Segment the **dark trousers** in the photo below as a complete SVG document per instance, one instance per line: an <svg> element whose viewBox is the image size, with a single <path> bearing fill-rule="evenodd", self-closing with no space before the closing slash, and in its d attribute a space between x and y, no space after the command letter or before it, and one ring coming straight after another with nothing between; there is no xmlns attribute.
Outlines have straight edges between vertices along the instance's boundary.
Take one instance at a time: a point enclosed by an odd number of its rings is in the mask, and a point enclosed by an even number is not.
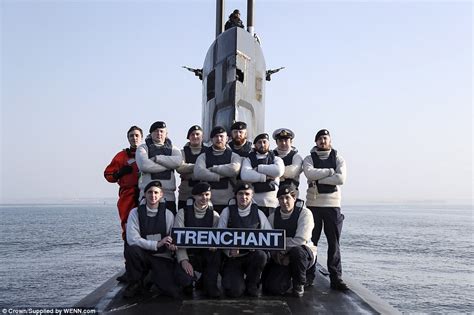
<svg viewBox="0 0 474 315"><path fill-rule="evenodd" d="M204 288L207 293L209 290L218 291L217 283L218 275L220 269L221 259L221 251L211 251L208 249L200 249L193 253L188 250L189 261L193 267L194 270L202 273L202 279ZM190 286L196 280L194 276L191 276L185 272L185 270L179 265L177 268L176 279L179 285L183 287Z"/></svg>
<svg viewBox="0 0 474 315"><path fill-rule="evenodd" d="M306 282L306 275L307 271L313 264L313 254L310 249L304 246L297 246L292 248L288 252L289 260L289 264L285 266L278 264L272 260L266 265L262 275L262 279L263 289L265 293L276 295L284 295L292 285L304 285Z"/></svg>
<svg viewBox="0 0 474 315"><path fill-rule="evenodd" d="M124 240L123 255L125 260L124 264L125 262L125 266L127 265L126 254L127 248L129 247L127 242L126 239Z"/></svg>
<svg viewBox="0 0 474 315"><path fill-rule="evenodd" d="M265 251L258 250L248 252L245 256L235 257L228 257L224 259L222 274L222 286L226 295L230 297L238 297L244 294L245 288L250 286L257 287L260 280L260 277L268 257Z"/></svg>
<svg viewBox="0 0 474 315"><path fill-rule="evenodd" d="M213 205L213 209L217 212L219 213L217 214L221 214L222 211L224 211L222 210L228 206L229 205Z"/></svg>
<svg viewBox="0 0 474 315"><path fill-rule="evenodd" d="M127 246L125 252L127 264L126 265L127 276L129 283L135 283L143 280L147 273L151 270L151 276L154 284L166 295L174 297L179 297L179 292L178 287L174 279L175 269L175 263L173 260L166 258L153 256L150 252L143 249L136 245Z"/></svg>
<svg viewBox="0 0 474 315"><path fill-rule="evenodd" d="M267 217L273 213L274 213L275 209L274 207L259 207L261 206L258 207L266 216Z"/></svg>
<svg viewBox="0 0 474 315"><path fill-rule="evenodd" d="M166 208L170 210L173 214L174 215L176 215L177 211L176 206L176 202L174 201L166 201Z"/></svg>
<svg viewBox="0 0 474 315"><path fill-rule="evenodd" d="M312 212L315 223L315 226L312 233L312 240L315 245L317 245L320 238L322 229L324 228L324 233L326 236L328 245L327 260L327 266L331 281L334 281L341 278L342 272L340 249L339 242L343 224L344 216L340 211L340 207L308 207Z"/></svg>
<svg viewBox="0 0 474 315"><path fill-rule="evenodd" d="M187 200L178 200L178 208L176 209L180 210L178 209L183 209L185 208L187 204Z"/></svg>

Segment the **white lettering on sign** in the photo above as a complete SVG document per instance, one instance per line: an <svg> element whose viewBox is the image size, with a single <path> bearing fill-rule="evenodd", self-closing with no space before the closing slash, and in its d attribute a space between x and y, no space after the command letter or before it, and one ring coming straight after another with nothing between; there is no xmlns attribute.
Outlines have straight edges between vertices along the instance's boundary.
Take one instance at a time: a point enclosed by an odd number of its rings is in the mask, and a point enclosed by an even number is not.
<svg viewBox="0 0 474 315"><path fill-rule="evenodd" d="M256 249L260 248L269 249L285 249L285 230L268 230L236 229L195 228L173 228L172 236L176 245L183 247L199 247L204 248L208 247L229 248L243 248Z"/></svg>

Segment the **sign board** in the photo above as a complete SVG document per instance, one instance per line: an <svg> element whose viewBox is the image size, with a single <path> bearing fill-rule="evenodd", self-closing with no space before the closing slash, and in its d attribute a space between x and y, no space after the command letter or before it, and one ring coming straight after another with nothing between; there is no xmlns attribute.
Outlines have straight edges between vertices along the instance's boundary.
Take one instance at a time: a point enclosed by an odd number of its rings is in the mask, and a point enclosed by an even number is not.
<svg viewBox="0 0 474 315"><path fill-rule="evenodd" d="M213 228L193 228L189 227L183 228L178 228L174 227L171 232L171 236L173 239L173 243L179 247L188 248L207 248L211 247L220 248L261 249L285 250L285 230L275 229L271 230L251 229L233 229L227 228L223 229Z"/></svg>

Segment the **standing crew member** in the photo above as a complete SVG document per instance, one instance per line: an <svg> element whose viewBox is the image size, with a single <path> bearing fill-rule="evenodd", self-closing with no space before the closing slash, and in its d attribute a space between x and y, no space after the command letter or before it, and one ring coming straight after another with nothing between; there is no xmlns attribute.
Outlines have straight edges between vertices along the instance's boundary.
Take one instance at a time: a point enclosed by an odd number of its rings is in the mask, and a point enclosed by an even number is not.
<svg viewBox="0 0 474 315"><path fill-rule="evenodd" d="M279 128L273 132L272 138L276 141L277 148L272 151L276 156L280 157L283 161L285 166L285 170L283 175L280 179L280 186L287 185L294 185L297 191L299 186L299 181L300 175L303 170L302 167L303 161L302 157L298 154L298 150L292 146L294 137L294 133L290 129L284 128Z"/></svg>
<svg viewBox="0 0 474 315"><path fill-rule="evenodd" d="M341 192L340 185L344 184L346 177L346 167L344 159L337 151L332 148L329 130L323 129L318 131L315 137L316 146L311 149L311 155L304 158L303 165L304 173L308 180L307 199L306 205L312 211L315 222L312 238L313 243L317 246L323 228L328 242L327 267L330 274L331 288L338 290L347 290L348 288L341 278L342 272L340 249L339 242L343 224L344 216L340 211L341 201Z"/></svg>
<svg viewBox="0 0 474 315"><path fill-rule="evenodd" d="M186 205L186 201L192 196L191 191L198 181L195 180L194 175L194 168L197 157L204 152L205 148L203 144L203 129L198 125L194 125L188 129L187 138L189 140L181 150L184 162L181 166L178 167L177 172L180 173L181 182L178 189L179 190L178 197L178 209L183 209Z"/></svg>
<svg viewBox="0 0 474 315"><path fill-rule="evenodd" d="M264 272L265 276L262 276L263 290L275 295L284 295L292 284L292 293L297 297L302 297L304 293L304 285L312 285L312 283L307 283L306 274L308 269L313 266L316 260L316 249L311 240L314 223L313 216L310 210L304 207L304 202L296 198L296 188L292 185L282 185L277 194L280 206L276 208L275 212L268 218L271 225L276 229L284 229L286 232L286 250L282 251L273 251L271 261L267 265Z"/></svg>
<svg viewBox="0 0 474 315"><path fill-rule="evenodd" d="M258 296L258 285L264 267L267 261L267 254L262 250L247 250L232 249L224 251L227 257L224 259L222 271L222 286L227 296L232 297L240 297L245 291L247 295L254 297ZM252 185L244 183L238 185L236 189L236 204L229 205L222 212L219 221L218 228L237 228L260 229L272 229L265 214L259 210L257 204L251 202L254 194Z"/></svg>
<svg viewBox="0 0 474 315"><path fill-rule="evenodd" d="M179 149L173 145L169 138L165 122L157 121L150 126L150 134L145 138L145 143L139 146L137 150L137 164L142 174L140 178L139 185L141 189L147 185L151 180L159 180L162 184L165 200L166 198L167 209L170 209L175 215L176 211L175 193L176 187L174 172L181 164L183 160Z"/></svg>
<svg viewBox="0 0 474 315"><path fill-rule="evenodd" d="M248 156L252 150L252 144L247 138L248 133L247 132L247 124L244 122L238 121L231 125L231 134L232 140L228 144L232 150L232 151L236 153L240 156L244 158Z"/></svg>
<svg viewBox="0 0 474 315"><path fill-rule="evenodd" d="M208 182L211 186L212 190L212 202L215 210L219 213L227 206L228 202L233 196L233 184L241 166L241 158L226 145L228 139L226 130L222 126L217 126L212 129L210 136L212 140L212 146L206 148L204 152L197 158L194 170L194 175L195 179Z"/></svg>
<svg viewBox="0 0 474 315"><path fill-rule="evenodd" d="M202 284L207 295L212 298L216 298L220 296L217 282L221 259L221 252L214 248L205 248L191 249L179 248L177 252L178 270L178 282L184 287L185 293L192 294L193 284L196 277L193 270L201 272ZM219 219L219 214L215 211L210 203L211 195L211 186L205 182L201 182L192 187L192 198L188 199L187 204L177 212L174 225L176 227L207 227L205 228L217 227Z"/></svg>
<svg viewBox="0 0 474 315"><path fill-rule="evenodd" d="M122 238L124 241L124 252L127 245L125 236L127 218L131 210L138 205L138 198L139 194L138 185L138 169L135 158L136 149L141 143L143 136L142 130L136 126L131 126L127 133L127 137L130 147L121 151L115 155L111 162L106 168L104 172L104 176L107 181L113 183L118 183L119 187L119 198L117 204L122 230ZM118 282L127 282L126 274L117 277Z"/></svg>
<svg viewBox="0 0 474 315"><path fill-rule="evenodd" d="M273 212L278 203L276 196L279 183L279 177L284 174L284 164L282 159L275 156L273 152L269 150L269 135L264 133L257 136L254 140L254 148L247 158L245 158L242 165L241 176L243 181L252 183L254 188L255 193L254 197L256 202L260 209L268 216Z"/></svg>
<svg viewBox="0 0 474 315"><path fill-rule="evenodd" d="M166 204L162 201L163 193L160 181L150 181L144 189L145 193L146 202L131 211L129 217L127 228L127 241L129 245L126 250L127 268L127 272L129 283L124 292L124 297L129 298L139 294L142 289L142 281L151 268L152 273L151 276L154 283L164 294L174 297L179 297L179 290L173 276L175 269L175 264L171 252L176 251L176 246L172 244L172 239L169 235L174 222L174 217L171 211L166 208Z"/></svg>

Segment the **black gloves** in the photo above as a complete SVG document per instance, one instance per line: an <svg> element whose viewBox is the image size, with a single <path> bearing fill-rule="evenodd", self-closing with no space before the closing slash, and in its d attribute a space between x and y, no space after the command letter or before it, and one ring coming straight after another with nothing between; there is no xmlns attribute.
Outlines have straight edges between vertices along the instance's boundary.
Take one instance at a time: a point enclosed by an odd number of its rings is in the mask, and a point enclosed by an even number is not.
<svg viewBox="0 0 474 315"><path fill-rule="evenodd" d="M129 165L126 165L122 167L118 172L114 173L114 178L118 179L127 174L129 174L133 172L133 167Z"/></svg>

